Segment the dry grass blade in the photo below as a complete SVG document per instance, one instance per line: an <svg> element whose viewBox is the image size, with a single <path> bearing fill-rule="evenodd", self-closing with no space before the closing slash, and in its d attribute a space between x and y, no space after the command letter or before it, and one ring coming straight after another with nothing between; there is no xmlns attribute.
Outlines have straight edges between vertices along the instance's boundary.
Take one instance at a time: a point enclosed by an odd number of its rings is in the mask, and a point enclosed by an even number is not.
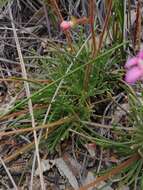
<svg viewBox="0 0 143 190"><path fill-rule="evenodd" d="M50 23L47 11L46 3L44 2L42 2L45 15L46 21L47 29L49 36L50 39L51 37L52 33L51 35L51 30Z"/></svg>
<svg viewBox="0 0 143 190"><path fill-rule="evenodd" d="M137 130L136 129L131 127L115 127L110 125L106 125L98 123L85 121L81 121L82 123L88 125L98 128L100 128L98 127L107 129L120 130L133 131Z"/></svg>
<svg viewBox="0 0 143 190"><path fill-rule="evenodd" d="M126 31L127 21L126 17L127 13L126 15L127 9L127 5L126 7L127 3L127 0L124 0L124 15L123 15L125 19L124 20L123 33L123 40L125 43L126 39ZM124 44L124 48L125 50L125 46Z"/></svg>
<svg viewBox="0 0 143 190"><path fill-rule="evenodd" d="M0 121L4 120L8 120L10 118L21 116L26 114L30 111L27 109L19 111L6 115L4 115L0 117ZM36 110L40 109L44 109L48 107L45 105L36 105L38 106L34 105L33 109Z"/></svg>
<svg viewBox="0 0 143 190"><path fill-rule="evenodd" d="M11 22L13 30L15 41L16 45L19 58L21 67L22 73L24 79L27 79L27 75L24 62L21 50L20 45L16 31L15 24L13 23L15 22ZM37 135L35 130L33 131L35 143L36 154L38 163L40 177L41 189L44 190L45 190L45 186L43 176L41 165L39 151ZM33 112L33 108L31 99L29 99L28 102L29 110L31 117L32 127L35 128L35 121ZM31 95L30 96L30 91L29 84L26 82L24 82L24 84L26 92L26 94L28 99ZM9 11L10 19L13 21L13 18L11 8L9 4Z"/></svg>
<svg viewBox="0 0 143 190"><path fill-rule="evenodd" d="M15 190L18 190L18 188L13 179L9 171L2 158L0 156L0 160L9 178Z"/></svg>
<svg viewBox="0 0 143 190"><path fill-rule="evenodd" d="M58 126L65 123L69 122L74 118L66 117L64 118L63 118L57 121L43 125L35 127L36 128L29 128L19 129L12 131L4 132L0 132L0 137L2 136L6 136L19 134L21 133L30 132L35 130L44 129L48 129L48 131L51 131L51 127L52 128L56 126Z"/></svg>
<svg viewBox="0 0 143 190"><path fill-rule="evenodd" d="M24 146L14 152L13 153L13 154L4 158L4 162L8 163L9 162L13 160L20 155L32 149L34 145L35 142L33 141L32 143L24 145Z"/></svg>
<svg viewBox="0 0 143 190"><path fill-rule="evenodd" d="M100 182L105 181L110 178L119 173L124 169L131 165L133 162L139 160L140 156L137 154L134 155L130 158L116 167L117 168L112 169L111 171L104 175L96 178L95 181L91 182L91 183L86 185L83 187L79 188L79 190L88 190L89 188L96 187L98 186Z"/></svg>
<svg viewBox="0 0 143 190"><path fill-rule="evenodd" d="M18 156L24 153L25 152L26 152L33 148L34 144L34 140L33 142L27 145L25 145L16 151L11 155L9 157L5 157L4 160L5 162L9 162L16 158ZM57 121L50 124L46 124L44 128L48 128L49 126L49 130L48 132L50 133L57 127L62 124L70 122L72 119L73 121L73 118L67 117L68 118L63 118ZM45 135L45 134L41 137L42 139Z"/></svg>
<svg viewBox="0 0 143 190"><path fill-rule="evenodd" d="M34 79L30 79L16 78L12 77L10 78L0 78L0 81L5 81L9 82L13 81L18 82L23 82L24 81L33 83L38 84L42 84L40 83L47 84L53 82L50 80L40 80Z"/></svg>
<svg viewBox="0 0 143 190"><path fill-rule="evenodd" d="M128 0L128 13L127 18L128 16L127 23L129 24L127 24L129 29L130 27L131 29L131 2L132 1Z"/></svg>

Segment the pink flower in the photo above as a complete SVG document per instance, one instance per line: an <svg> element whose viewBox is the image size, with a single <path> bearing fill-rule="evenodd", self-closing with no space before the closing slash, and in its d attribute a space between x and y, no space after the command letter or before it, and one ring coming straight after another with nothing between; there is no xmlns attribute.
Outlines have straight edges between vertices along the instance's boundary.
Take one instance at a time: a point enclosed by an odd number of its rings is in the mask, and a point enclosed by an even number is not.
<svg viewBox="0 0 143 190"><path fill-rule="evenodd" d="M74 25L72 21L62 21L60 25L60 28L64 31L71 29L73 26Z"/></svg>
<svg viewBox="0 0 143 190"><path fill-rule="evenodd" d="M137 54L137 56L138 58L143 59L143 50L141 51Z"/></svg>
<svg viewBox="0 0 143 190"><path fill-rule="evenodd" d="M137 56L132 58L127 61L125 65L125 69L127 70L125 77L125 81L130 84L134 84L136 81L141 80L143 79L143 51L140 51L137 55Z"/></svg>
<svg viewBox="0 0 143 190"><path fill-rule="evenodd" d="M88 18L87 17L77 18L73 16L72 16L70 21L67 21L63 20L60 25L60 28L64 31L66 31L74 27L75 26L80 24L83 25L87 23L88 23Z"/></svg>
<svg viewBox="0 0 143 190"><path fill-rule="evenodd" d="M137 80L140 80L142 75L143 75L143 72L136 66L137 67L133 67L127 71L125 78L125 81L130 84L134 84Z"/></svg>
<svg viewBox="0 0 143 190"><path fill-rule="evenodd" d="M125 67L126 69L130 69L132 66L136 66L138 62L138 58L136 57L130 59L126 62Z"/></svg>

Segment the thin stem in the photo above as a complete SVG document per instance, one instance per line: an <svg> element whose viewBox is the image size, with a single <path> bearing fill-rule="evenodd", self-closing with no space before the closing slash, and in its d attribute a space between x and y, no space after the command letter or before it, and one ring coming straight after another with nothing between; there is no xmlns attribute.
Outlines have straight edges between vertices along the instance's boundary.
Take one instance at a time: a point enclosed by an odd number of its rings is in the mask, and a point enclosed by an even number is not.
<svg viewBox="0 0 143 190"><path fill-rule="evenodd" d="M119 173L124 169L128 167L136 161L140 159L140 156L138 154L134 154L133 156L124 162L114 168L106 174L102 176L98 177L92 182L84 186L79 188L79 190L88 190L90 188L97 187L99 184L100 183L103 181L105 181L110 178Z"/></svg>
<svg viewBox="0 0 143 190"><path fill-rule="evenodd" d="M52 35L51 34L51 30L50 23L47 11L46 3L44 1L42 2L45 15L46 21L47 29L49 36L50 39Z"/></svg>
<svg viewBox="0 0 143 190"><path fill-rule="evenodd" d="M52 123L49 123L44 125L38 126L35 128L30 128L18 129L13 131L3 132L1 130L0 134L0 138L2 136L4 136L14 135L27 132L35 131L33 130L45 129L49 128L49 129L63 124L71 121L71 118L67 117L63 118L59 120Z"/></svg>
<svg viewBox="0 0 143 190"><path fill-rule="evenodd" d="M98 53L99 53L103 43L105 32L107 29L109 22L111 12L112 8L112 0L109 0L108 5L109 3L108 7L107 16L106 16L103 28L102 32L100 36L98 49Z"/></svg>
<svg viewBox="0 0 143 190"><path fill-rule="evenodd" d="M96 40L95 36L94 25L95 11L94 0L90 0L89 3L89 21L91 30L92 44L92 56L93 58L96 57L96 48L97 50L96 44ZM88 89L88 86L90 78L90 77L92 70L92 64L88 64L86 67L85 71L84 82L83 86L85 91L89 90Z"/></svg>
<svg viewBox="0 0 143 190"><path fill-rule="evenodd" d="M135 24L136 23L135 30L134 34L135 32L134 39L134 45L135 51L139 50L140 48L140 44L141 30L141 2L142 1L138 0L138 2L136 10L136 20Z"/></svg>
<svg viewBox="0 0 143 190"><path fill-rule="evenodd" d="M9 171L2 158L0 156L0 161L2 164L11 182L15 190L18 190L18 188L16 184Z"/></svg>
<svg viewBox="0 0 143 190"><path fill-rule="evenodd" d="M136 129L132 127L121 127L123 126L117 127L109 125L106 125L98 123L85 121L81 121L81 123L92 126L98 128L112 129L115 130L122 130L131 131L135 131Z"/></svg>
<svg viewBox="0 0 143 190"><path fill-rule="evenodd" d="M19 58L22 72L22 75L24 79L27 79L27 75L25 66L21 50L19 41L16 30L14 22L11 22L16 45ZM33 130L33 132L35 143L36 154L38 163L40 179L41 187L42 190L45 190L45 186L44 181L43 174L41 166L39 151L37 135L35 130ZM28 101L28 103L29 111L31 116L31 120L33 129L35 129L35 122L33 110L32 100L30 98ZM28 98L31 96L30 91L29 85L28 82L25 81L24 84L27 97ZM13 20L12 12L9 4L9 11L10 19Z"/></svg>
<svg viewBox="0 0 143 190"><path fill-rule="evenodd" d="M0 81L5 81L12 82L10 81L19 82L23 82L24 81L37 84L40 85L42 84L40 83L46 83L47 84L53 82L50 80L42 80L38 79L40 80L36 79L27 79L15 77L11 77L9 78L0 78Z"/></svg>
<svg viewBox="0 0 143 190"><path fill-rule="evenodd" d="M95 57L96 55L96 48L97 50L96 44L96 40L95 36L94 25L95 12L94 9L95 11L94 0L90 0L89 7L89 13L90 15L89 19L91 31L92 39L92 46L93 44L92 48L93 46L92 53L92 57Z"/></svg>

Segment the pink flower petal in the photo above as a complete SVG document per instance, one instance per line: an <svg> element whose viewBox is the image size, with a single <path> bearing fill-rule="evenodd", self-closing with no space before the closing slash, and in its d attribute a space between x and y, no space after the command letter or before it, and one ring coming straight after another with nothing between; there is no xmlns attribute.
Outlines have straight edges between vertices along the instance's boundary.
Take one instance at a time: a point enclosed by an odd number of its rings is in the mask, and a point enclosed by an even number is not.
<svg viewBox="0 0 143 190"><path fill-rule="evenodd" d="M138 67L136 67L138 66L134 67L128 70L125 77L125 81L130 84L134 84L137 80L140 80L143 75L143 74L142 70Z"/></svg>
<svg viewBox="0 0 143 190"><path fill-rule="evenodd" d="M143 73L143 59L140 59L139 57L138 66L142 71Z"/></svg>
<svg viewBox="0 0 143 190"><path fill-rule="evenodd" d="M125 67L126 68L128 69L138 64L138 58L134 57L130 59L126 62Z"/></svg>
<svg viewBox="0 0 143 190"><path fill-rule="evenodd" d="M72 23L71 21L62 21L60 25L61 29L64 31L71 29L73 24Z"/></svg>
<svg viewBox="0 0 143 190"><path fill-rule="evenodd" d="M138 58L143 59L143 50L141 50L137 55Z"/></svg>

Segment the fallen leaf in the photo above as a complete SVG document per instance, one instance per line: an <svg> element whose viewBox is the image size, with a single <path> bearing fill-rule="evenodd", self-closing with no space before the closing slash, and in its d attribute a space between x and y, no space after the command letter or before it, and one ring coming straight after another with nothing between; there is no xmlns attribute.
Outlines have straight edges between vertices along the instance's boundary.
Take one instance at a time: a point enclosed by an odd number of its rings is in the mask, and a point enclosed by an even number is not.
<svg viewBox="0 0 143 190"><path fill-rule="evenodd" d="M48 160L50 159L46 160L41 160L41 167L43 172L48 171L55 165L55 161L53 160ZM35 172L35 176L38 176L39 174L39 168L37 168Z"/></svg>

